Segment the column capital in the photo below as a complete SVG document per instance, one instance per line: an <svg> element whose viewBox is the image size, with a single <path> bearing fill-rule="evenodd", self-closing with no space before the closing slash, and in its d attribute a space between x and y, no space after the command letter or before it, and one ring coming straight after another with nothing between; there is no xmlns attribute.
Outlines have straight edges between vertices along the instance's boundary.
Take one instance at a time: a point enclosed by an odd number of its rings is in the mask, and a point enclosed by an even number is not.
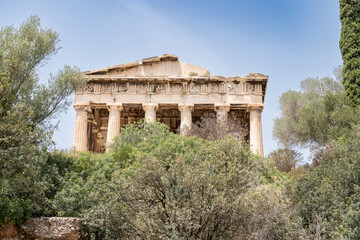
<svg viewBox="0 0 360 240"><path fill-rule="evenodd" d="M121 104L107 104L107 107L109 111L116 110L122 111L123 109L123 105Z"/></svg>
<svg viewBox="0 0 360 240"><path fill-rule="evenodd" d="M220 111L224 111L229 112L230 110L230 104L216 104L214 105L214 109L216 112Z"/></svg>
<svg viewBox="0 0 360 240"><path fill-rule="evenodd" d="M262 104L248 104L248 108L251 110L261 110L262 111L264 107L264 104L260 103Z"/></svg>
<svg viewBox="0 0 360 240"><path fill-rule="evenodd" d="M90 110L90 104L88 103L74 103L74 104L73 106L76 111L81 110L91 111Z"/></svg>
<svg viewBox="0 0 360 240"><path fill-rule="evenodd" d="M184 103L180 103L179 105L178 103L178 108L180 112L185 111L193 111L194 105L195 104L190 104L186 103L182 104Z"/></svg>
<svg viewBox="0 0 360 240"><path fill-rule="evenodd" d="M158 104L156 103L143 103L142 106L144 111L153 110L158 108Z"/></svg>

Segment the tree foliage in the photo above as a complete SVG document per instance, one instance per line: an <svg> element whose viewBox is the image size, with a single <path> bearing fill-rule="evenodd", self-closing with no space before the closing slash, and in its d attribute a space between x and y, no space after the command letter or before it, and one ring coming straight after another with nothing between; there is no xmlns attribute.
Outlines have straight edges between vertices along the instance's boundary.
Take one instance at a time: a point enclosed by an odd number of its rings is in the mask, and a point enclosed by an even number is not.
<svg viewBox="0 0 360 240"><path fill-rule="evenodd" d="M250 153L247 146L230 136L225 137L221 140L211 141L193 137L186 137L170 132L167 126L158 122L150 124L142 122L125 126L107 154L99 155L84 154L77 157L74 162L75 168L68 174L68 178L62 190L57 193L53 202L53 206L60 216L73 216L82 217L89 237L95 239L203 239L269 238L284 239L283 235L295 236L299 231L287 231L293 229L291 219L293 212L288 202L280 200L286 198L278 182L283 179L271 162ZM262 218L257 217L257 212L261 207L266 207ZM272 177L278 174L278 179Z"/></svg>
<svg viewBox="0 0 360 240"><path fill-rule="evenodd" d="M360 5L359 1L355 0L340 0L340 19L342 24L341 31L340 47L342 55L344 68L343 66L344 89L347 95L353 105L360 105L360 41L359 43L360 35L359 31L360 27Z"/></svg>
<svg viewBox="0 0 360 240"><path fill-rule="evenodd" d="M0 33L0 188L0 223L7 221L13 221L18 223L31 216L35 216L51 214L49 207L49 201L58 189L61 179L65 172L61 170L67 161L67 157L58 156L49 152L52 148L51 135L51 120L62 111L66 110L70 103L68 98L71 93L85 81L79 74L79 68L66 66L55 75L51 77L46 85L39 82L37 71L52 56L56 54L59 49L58 44L59 40L58 34L50 29L41 28L39 17L32 16L18 28L11 26L1 28ZM54 158L59 160L54 162Z"/></svg>
<svg viewBox="0 0 360 240"><path fill-rule="evenodd" d="M359 152L360 146L360 132L358 126L352 132L332 143L330 148L321 157L321 164L316 168L300 177L296 182L294 193L296 203L299 215L303 220L304 226L312 236L317 236L317 239L360 239L360 229L358 223L360 208L359 193L360 195L360 156Z"/></svg>
<svg viewBox="0 0 360 240"><path fill-rule="evenodd" d="M359 106L350 107L348 99L341 86L341 72L338 68L336 72L337 80L329 78L317 79L306 79L301 84L302 90L298 92L288 91L282 95L280 101L282 113L281 117L276 119L273 133L285 147L304 146L311 146L316 152L312 166L304 171L304 167L297 168L296 171L291 171L291 176L295 176L288 185L288 196L292 201L303 230L308 239L359 239L360 233L357 222L359 218L359 176L360 172L359 165L359 152L360 146L359 121L360 111ZM270 153L270 157L277 161L279 153L283 150L278 150L275 155ZM286 156L287 160L292 159Z"/></svg>
<svg viewBox="0 0 360 240"><path fill-rule="evenodd" d="M85 80L80 74L79 68L66 66L55 75L51 75L47 85L39 83L39 78L37 70L44 65L53 56L59 51L58 41L59 42L58 34L50 29L43 29L40 23L40 19L36 16L32 16L18 28L11 26L1 28L0 33L0 115L5 115L8 111L12 111L19 103L26 103L33 113L32 118L34 125L39 124L47 124L52 117L64 110L70 105L68 97L73 92L75 88L81 86Z"/></svg>
<svg viewBox="0 0 360 240"><path fill-rule="evenodd" d="M113 205L109 224L114 233L113 237L130 239L154 237L160 239L231 239L239 235L239 228L246 223L240 214L241 210L240 204L243 195L252 186L258 185L259 177L256 168L257 163L250 153L230 138L216 144L208 143L198 149L194 149L191 156L180 156L172 160L172 163L164 162L159 158L151 156L144 156L140 161L138 168L130 168L123 172L124 178L120 177L117 181L121 188L118 203ZM120 222L124 223L120 226L116 224Z"/></svg>
<svg viewBox="0 0 360 240"><path fill-rule="evenodd" d="M360 120L359 108L349 108L347 99L344 92L340 81L329 78L308 78L301 82L301 91L294 91L290 90L282 94L280 101L281 116L275 120L274 125L273 134L283 146L288 147L301 146L310 147L317 149L324 147L334 139L340 137L347 131L352 131L352 126Z"/></svg>

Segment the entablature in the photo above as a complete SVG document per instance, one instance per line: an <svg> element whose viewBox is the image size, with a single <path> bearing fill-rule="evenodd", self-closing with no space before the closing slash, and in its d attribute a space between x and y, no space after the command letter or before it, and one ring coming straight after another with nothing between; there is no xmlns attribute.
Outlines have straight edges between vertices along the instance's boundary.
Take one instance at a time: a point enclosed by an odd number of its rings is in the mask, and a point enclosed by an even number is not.
<svg viewBox="0 0 360 240"><path fill-rule="evenodd" d="M232 77L212 76L206 68L190 64L179 62L178 57L170 54L166 54L159 57L144 58L141 63L137 61L113 66L83 73L88 80L87 84L82 88L78 88L75 93L76 99L97 101L101 99L115 99L119 101L133 102L138 97L144 101L149 102L156 99L160 102L164 102L169 98L173 102L189 102L194 101L198 103L202 102L207 103L213 101L214 103L244 101L250 101L250 103L263 103L266 91L268 76L257 73L250 73L245 77L236 76ZM100 98L96 95L104 95ZM137 95L133 98L131 95Z"/></svg>
<svg viewBox="0 0 360 240"><path fill-rule="evenodd" d="M93 94L109 93L114 94L148 94L152 95L159 94L219 94L242 95L248 94L265 96L266 86L266 79L253 79L249 80L242 78L163 78L122 78L92 79L87 83L85 87L76 90L76 94L92 93Z"/></svg>

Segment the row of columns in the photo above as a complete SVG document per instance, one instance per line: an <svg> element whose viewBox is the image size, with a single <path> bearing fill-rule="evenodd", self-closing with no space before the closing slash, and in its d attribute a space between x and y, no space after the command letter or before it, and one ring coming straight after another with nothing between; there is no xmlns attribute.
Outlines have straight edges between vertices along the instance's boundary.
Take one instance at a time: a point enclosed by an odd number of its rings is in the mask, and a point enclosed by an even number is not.
<svg viewBox="0 0 360 240"><path fill-rule="evenodd" d="M88 139L87 132L87 111L91 111L88 105L74 105L76 112L76 119L74 135L74 143L73 145L77 151L87 151L87 143ZM250 150L253 152L263 156L263 146L262 129L261 118L262 106L254 106L250 108ZM111 144L114 137L120 135L120 124L121 112L124 107L120 104L112 104L108 105L109 115L107 137L107 145ZM186 134L186 131L191 128L192 122L192 112L195 104L178 104L178 108L181 113L181 117L180 132L182 135ZM142 104L145 114L145 120L148 122L156 122L156 111L158 107L158 104L152 103ZM230 104L223 104L221 105L215 105L215 109L219 121L225 121L230 110Z"/></svg>

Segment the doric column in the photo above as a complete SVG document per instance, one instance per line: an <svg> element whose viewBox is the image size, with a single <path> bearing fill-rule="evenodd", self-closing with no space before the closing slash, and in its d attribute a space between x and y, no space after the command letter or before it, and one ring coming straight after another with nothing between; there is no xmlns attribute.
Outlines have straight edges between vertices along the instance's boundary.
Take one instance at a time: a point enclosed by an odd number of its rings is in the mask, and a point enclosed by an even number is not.
<svg viewBox="0 0 360 240"><path fill-rule="evenodd" d="M76 111L76 117L74 133L73 146L74 146L76 151L87 151L88 149L87 145L88 141L87 126L88 128L88 117L87 110L89 109L89 105L85 104L74 104L74 107Z"/></svg>
<svg viewBox="0 0 360 240"><path fill-rule="evenodd" d="M262 106L253 106L251 107L250 108L250 149L253 153L258 154L262 156L264 156L263 147L262 126L261 119Z"/></svg>
<svg viewBox="0 0 360 240"><path fill-rule="evenodd" d="M143 103L142 105L145 112L145 121L151 123L156 122L156 109L158 108L158 104L152 103Z"/></svg>
<svg viewBox="0 0 360 240"><path fill-rule="evenodd" d="M229 110L230 112L230 104L216 104L214 108L215 112L216 110L217 116L217 120L220 122L224 122L222 123L226 122L228 115Z"/></svg>
<svg viewBox="0 0 360 240"><path fill-rule="evenodd" d="M109 114L108 124L107 137L107 145L111 144L113 141L113 139L114 137L119 135L120 133L120 122L121 112L123 109L123 108L122 104L113 104L109 105L106 106L108 106Z"/></svg>
<svg viewBox="0 0 360 240"><path fill-rule="evenodd" d="M181 112L181 116L180 133L182 135L186 135L186 131L191 128L192 124L192 113L194 106L194 104L178 104L179 111Z"/></svg>

